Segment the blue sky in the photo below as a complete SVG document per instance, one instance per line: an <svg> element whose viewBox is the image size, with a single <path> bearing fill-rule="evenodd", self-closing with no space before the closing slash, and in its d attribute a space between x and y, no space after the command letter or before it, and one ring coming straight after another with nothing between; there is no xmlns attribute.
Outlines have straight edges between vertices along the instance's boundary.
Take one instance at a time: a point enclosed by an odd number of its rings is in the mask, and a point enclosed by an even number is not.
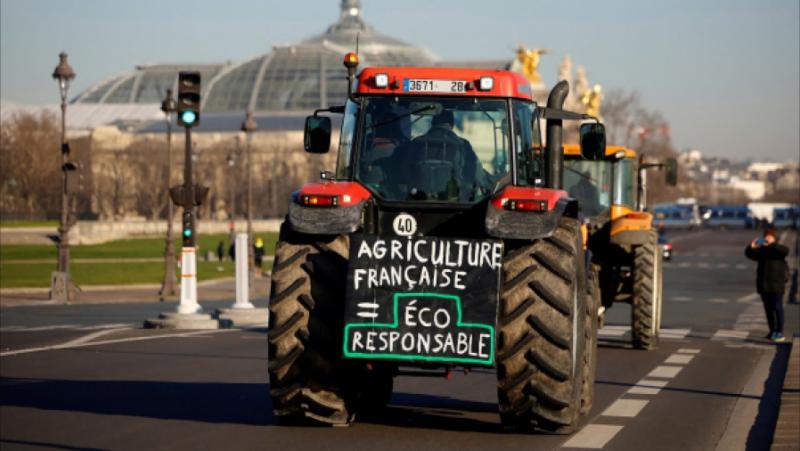
<svg viewBox="0 0 800 451"><path fill-rule="evenodd" d="M549 85L554 81L562 55L570 54L574 64L586 66L590 83L600 83L605 87L639 90L644 106L661 111L672 124L673 141L678 148L699 148L708 154L736 158L797 160L800 149L800 3L796 0L730 0L590 1L472 0L361 0L366 21L384 33L427 48L444 59L511 58L518 43L551 49L540 68ZM144 63L165 62L235 62L270 50L271 45L289 43L320 32L338 17L339 0L268 1L246 0L171 0L1 0L0 5L0 97L5 102L32 104L55 103L58 89L50 76L60 51L65 49L78 76L70 93L76 94L91 84Z"/></svg>

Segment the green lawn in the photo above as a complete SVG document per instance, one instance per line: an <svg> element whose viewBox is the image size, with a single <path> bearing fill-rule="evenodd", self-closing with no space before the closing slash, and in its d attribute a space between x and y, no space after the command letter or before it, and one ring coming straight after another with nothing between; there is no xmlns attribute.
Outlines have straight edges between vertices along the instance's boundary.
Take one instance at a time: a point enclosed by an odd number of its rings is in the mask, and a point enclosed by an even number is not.
<svg viewBox="0 0 800 451"><path fill-rule="evenodd" d="M71 276L80 285L104 285L127 284L160 283L163 276L164 267L162 262L132 262L125 259L152 258L162 258L164 251L164 238L148 238L116 241L98 245L79 245L71 247L71 257L75 259L119 259L119 262L71 262ZM0 249L0 288L41 287L48 287L51 272L55 270L57 254L55 245L2 245ZM234 266L232 262L204 262L203 255L208 251L216 252L217 242L222 241L225 245L227 256L228 234L199 235L198 274L199 280L205 280L234 275ZM263 238L265 243L265 255L273 255L277 233L259 233L255 236ZM176 258L180 258L181 240L175 240ZM51 262L21 263L13 263L20 260L48 260Z"/></svg>
<svg viewBox="0 0 800 451"><path fill-rule="evenodd" d="M70 270L73 278L79 286L100 285L153 284L162 282L164 268L163 264L145 263L117 263L113 264L99 263L72 263ZM45 263L38 264L0 264L0 288L21 288L50 287L50 274L55 270L54 265ZM221 263L198 261L198 277L200 281L234 276L234 263L229 261ZM176 281L180 274L180 270L176 269Z"/></svg>
<svg viewBox="0 0 800 451"><path fill-rule="evenodd" d="M58 229L59 221L55 220L2 220L0 223L0 228L20 228L43 227L50 227L54 229Z"/></svg>
<svg viewBox="0 0 800 451"><path fill-rule="evenodd" d="M76 258L161 258L164 253L164 238L145 238L141 239L120 240L96 245L81 245L71 246L71 257ZM0 246L0 261L35 259L51 259L55 261L57 254L55 243L51 245L6 245ZM210 250L215 252L218 243L222 241L225 245L227 254L228 234L199 235L199 256ZM277 233L269 232L255 234L256 238L260 237L264 239L265 245L265 255L274 255L274 246L277 239ZM179 253L181 246L181 239L175 239L175 253Z"/></svg>

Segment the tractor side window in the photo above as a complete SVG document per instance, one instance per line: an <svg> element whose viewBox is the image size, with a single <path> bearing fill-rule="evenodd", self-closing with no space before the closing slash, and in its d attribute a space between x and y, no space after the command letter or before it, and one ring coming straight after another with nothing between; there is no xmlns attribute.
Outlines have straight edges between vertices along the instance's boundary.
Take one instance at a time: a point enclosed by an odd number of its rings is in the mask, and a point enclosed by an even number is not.
<svg viewBox="0 0 800 451"><path fill-rule="evenodd" d="M609 161L591 161L578 158L569 158L564 160L563 188L573 197L578 199L581 212L588 217L593 217L602 214L611 206L611 188L610 183L612 175L612 167Z"/></svg>
<svg viewBox="0 0 800 451"><path fill-rule="evenodd" d="M513 104L514 122L514 136L517 165L517 184L525 186L542 186L544 182L544 164L540 130L538 109L534 103L515 100Z"/></svg>
<svg viewBox="0 0 800 451"><path fill-rule="evenodd" d="M615 172L614 189L614 205L622 205L634 208L636 204L636 195L638 188L636 173L638 169L636 163L631 158L625 158L619 161Z"/></svg>
<svg viewBox="0 0 800 451"><path fill-rule="evenodd" d="M351 158L354 138L355 127L357 122L358 110L358 105L352 101L348 100L346 104L345 112L341 128L339 148L338 149L336 175L336 179L349 179L351 171Z"/></svg>

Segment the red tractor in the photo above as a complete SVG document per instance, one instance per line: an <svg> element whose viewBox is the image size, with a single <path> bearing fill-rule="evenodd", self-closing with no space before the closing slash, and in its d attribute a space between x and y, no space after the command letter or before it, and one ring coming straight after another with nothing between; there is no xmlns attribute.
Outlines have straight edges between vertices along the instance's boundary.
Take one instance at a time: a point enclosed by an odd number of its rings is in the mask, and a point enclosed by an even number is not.
<svg viewBox="0 0 800 451"><path fill-rule="evenodd" d="M561 110L569 86L563 81L554 87L544 108L534 103L529 83L518 73L497 70L399 67L371 67L356 75L357 57L349 53L345 59L350 87L346 105L319 110L305 120L305 150L316 154L330 150L331 119L319 113L343 114L336 172L323 172L319 183L309 183L294 193L276 248L270 300L269 361L270 391L275 415L281 420L347 425L358 413L365 414L384 407L390 400L394 377L401 374L444 374L455 368L496 368L500 415L504 426L560 433L571 432L592 404L596 351L597 300L590 294L587 258L576 201L561 189L563 161L561 146L562 120L587 119L586 115ZM581 127L586 158L602 158L605 138L602 124ZM539 121L546 119L547 147L542 145Z"/></svg>

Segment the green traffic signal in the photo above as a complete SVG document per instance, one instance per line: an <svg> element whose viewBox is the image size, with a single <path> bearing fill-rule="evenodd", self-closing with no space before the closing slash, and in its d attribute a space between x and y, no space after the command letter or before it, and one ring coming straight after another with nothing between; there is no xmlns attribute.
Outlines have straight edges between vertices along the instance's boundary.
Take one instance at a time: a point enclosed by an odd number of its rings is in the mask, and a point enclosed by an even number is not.
<svg viewBox="0 0 800 451"><path fill-rule="evenodd" d="M184 237L191 237L192 233L192 230L188 228L186 229L184 229L183 233Z"/></svg>
<svg viewBox="0 0 800 451"><path fill-rule="evenodd" d="M196 119L197 119L197 115L194 111L188 110L181 112L181 122L186 126L190 126L195 123Z"/></svg>

